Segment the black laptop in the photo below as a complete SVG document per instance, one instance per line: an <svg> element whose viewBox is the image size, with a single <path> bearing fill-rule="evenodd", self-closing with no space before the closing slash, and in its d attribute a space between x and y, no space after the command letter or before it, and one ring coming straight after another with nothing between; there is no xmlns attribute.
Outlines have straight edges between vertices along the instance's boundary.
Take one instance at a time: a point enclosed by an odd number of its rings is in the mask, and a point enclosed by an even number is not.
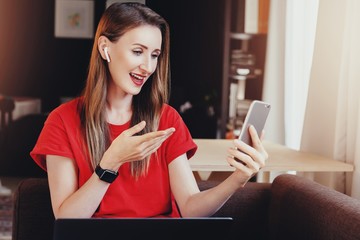
<svg viewBox="0 0 360 240"><path fill-rule="evenodd" d="M229 239L229 235L233 219L229 217L209 217L207 218L114 218L108 219L104 218L76 219L59 219L55 220L54 231L54 236L53 240L105 240L109 239L143 240L147 239L152 240L160 240L165 239L169 240L176 239L189 240L194 239L198 240L205 239Z"/></svg>

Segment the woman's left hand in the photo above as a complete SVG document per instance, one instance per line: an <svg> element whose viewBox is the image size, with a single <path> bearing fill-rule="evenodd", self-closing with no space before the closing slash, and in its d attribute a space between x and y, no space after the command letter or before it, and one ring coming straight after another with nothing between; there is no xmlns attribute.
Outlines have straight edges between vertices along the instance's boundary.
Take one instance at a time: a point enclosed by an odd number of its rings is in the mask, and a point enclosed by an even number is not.
<svg viewBox="0 0 360 240"><path fill-rule="evenodd" d="M229 156L227 158L228 163L236 169L233 175L235 175L239 185L244 186L250 179L252 177L259 172L259 170L265 166L265 162L268 158L268 154L262 144L263 132L260 139L254 127L250 125L249 130L252 142L252 147L243 142L238 139L234 140L234 148L229 148L228 152Z"/></svg>

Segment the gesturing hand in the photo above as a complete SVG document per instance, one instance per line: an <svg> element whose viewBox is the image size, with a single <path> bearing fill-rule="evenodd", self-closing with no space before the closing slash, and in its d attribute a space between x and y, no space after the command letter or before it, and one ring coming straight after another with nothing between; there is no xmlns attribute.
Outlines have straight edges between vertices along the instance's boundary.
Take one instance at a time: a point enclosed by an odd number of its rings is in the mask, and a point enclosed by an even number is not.
<svg viewBox="0 0 360 240"><path fill-rule="evenodd" d="M174 128L170 128L163 130L148 133L141 135L134 135L138 133L143 130L146 124L144 120L136 125L128 129L123 132L116 138L114 140L108 149L105 153L101 163L103 167L107 166L111 169L117 170L123 163L127 162L136 161L144 159L151 154L155 152L168 137L172 135L175 130Z"/></svg>

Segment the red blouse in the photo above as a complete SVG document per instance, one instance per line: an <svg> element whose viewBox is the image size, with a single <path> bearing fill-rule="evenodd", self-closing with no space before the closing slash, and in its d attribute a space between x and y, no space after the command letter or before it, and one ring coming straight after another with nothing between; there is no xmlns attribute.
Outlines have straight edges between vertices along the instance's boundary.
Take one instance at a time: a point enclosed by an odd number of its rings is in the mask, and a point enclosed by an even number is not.
<svg viewBox="0 0 360 240"><path fill-rule="evenodd" d="M192 138L188 129L180 116L175 109L170 106L165 104L163 108L158 130L174 127L175 131L162 145L157 151L157 158L151 157L148 174L136 180L131 176L129 163L123 164L119 170L119 176L109 187L94 217L181 217L178 210L170 188L168 166L170 162L182 154L186 153L189 159L195 154L197 147ZM88 180L93 173L86 157L88 153L84 148L80 125L80 119L78 109L78 104L82 101L78 98L60 106L50 113L46 121L35 146L30 154L36 163L46 171L46 155L56 155L66 157L75 160L79 170L78 176L79 188ZM122 132L130 127L130 122L123 125L115 125L109 124L111 134L114 138Z"/></svg>

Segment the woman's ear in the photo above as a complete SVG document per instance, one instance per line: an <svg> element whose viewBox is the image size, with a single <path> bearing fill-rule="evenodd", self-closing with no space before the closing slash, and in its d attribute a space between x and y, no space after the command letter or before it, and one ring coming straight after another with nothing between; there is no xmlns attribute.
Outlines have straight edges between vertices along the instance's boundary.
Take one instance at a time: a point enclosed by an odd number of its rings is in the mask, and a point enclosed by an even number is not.
<svg viewBox="0 0 360 240"><path fill-rule="evenodd" d="M112 61L110 59L110 57L108 44L110 41L104 36L100 36L98 40L98 50L102 58L108 62Z"/></svg>

